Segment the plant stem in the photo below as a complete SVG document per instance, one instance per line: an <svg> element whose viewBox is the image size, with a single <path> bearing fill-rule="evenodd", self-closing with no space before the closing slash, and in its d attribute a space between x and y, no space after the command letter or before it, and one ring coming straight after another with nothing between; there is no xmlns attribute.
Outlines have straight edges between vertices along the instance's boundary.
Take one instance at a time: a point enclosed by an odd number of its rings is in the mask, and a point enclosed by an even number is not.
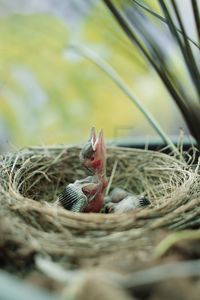
<svg viewBox="0 0 200 300"><path fill-rule="evenodd" d="M71 48L80 54L94 63L105 73L110 77L123 92L125 94L129 97L129 98L137 107L142 113L151 125L155 131L159 134L163 141L170 147L173 152L179 156L180 156L180 154L178 150L171 140L150 112L146 108L138 98L134 95L130 89L114 69L106 62L101 58L99 57L93 52L87 48L82 46L77 45L73 45L69 48Z"/></svg>

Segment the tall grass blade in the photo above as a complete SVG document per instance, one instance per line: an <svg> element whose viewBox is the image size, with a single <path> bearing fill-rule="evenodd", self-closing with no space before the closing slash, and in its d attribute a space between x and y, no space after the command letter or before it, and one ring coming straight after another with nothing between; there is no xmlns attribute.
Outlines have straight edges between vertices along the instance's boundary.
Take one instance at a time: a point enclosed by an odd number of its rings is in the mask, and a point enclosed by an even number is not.
<svg viewBox="0 0 200 300"><path fill-rule="evenodd" d="M173 89L177 90L181 96L174 98L185 119L186 119L191 132L196 138L200 137L198 128L197 124L199 124L200 120L198 114L198 112L200 116L200 108L196 107L197 106L190 98L185 89L183 85L178 78L173 72L172 68L169 69L168 65L169 65L164 53L161 45L157 45L153 38L148 31L151 26L151 22L146 19L144 15L141 15L140 18L131 15L128 19L131 19L133 25L138 31L145 41L149 50L159 65L162 73L162 77L165 78L164 83L167 88L173 97ZM144 28L148 28L147 30ZM145 27L144 25L145 22Z"/></svg>
<svg viewBox="0 0 200 300"><path fill-rule="evenodd" d="M141 21L136 20L134 14L130 16L124 15L111 0L103 0L107 7L130 40L136 45L157 72L162 81L181 111L190 131L200 146L200 107L199 102L194 99L191 99L188 95L187 90L184 85L173 72L172 68L168 68L168 62L166 59L161 46L145 29L144 22L148 22L145 18L141 18ZM166 24L167 24L176 44L179 46L182 54L184 63L190 75L199 99L200 84L199 71L194 57L181 19L178 10L175 11L176 16L179 20L179 24L181 28L181 36L175 25L173 18L164 0L158 0L164 15ZM144 39L142 43L139 35ZM136 7L134 3L132 6L135 10ZM148 26L151 26L151 21L149 21ZM172 8L176 9L175 4ZM127 8L131 6L127 6Z"/></svg>
<svg viewBox="0 0 200 300"><path fill-rule="evenodd" d="M187 118L191 128L191 131L195 132L196 128L194 130L193 126L193 122L194 118L193 113L191 113L191 111L190 107L185 99L188 99L189 97L183 87L177 76L175 75L171 69L169 70L168 66L168 62L166 59L161 47L157 48L156 42L153 39L145 29L145 28L142 23L145 22L147 28L150 28L151 24L146 19L144 22L144 17L145 16L141 15L141 18L133 18L135 19L133 24L141 34L145 40L148 48L150 52L157 62L160 68L162 75L164 79L164 83L170 92L171 91L172 96L175 95L173 92L174 89L180 92L181 97L176 97L176 102L185 118Z"/></svg>
<svg viewBox="0 0 200 300"><path fill-rule="evenodd" d="M174 39L177 43L180 49L184 59L189 72L190 74L190 62L188 61L188 57L186 53L183 41L180 38L173 20L172 16L171 16L168 8L164 0L158 0L164 15L167 21L168 26Z"/></svg>
<svg viewBox="0 0 200 300"><path fill-rule="evenodd" d="M135 32L134 31L132 26L125 16L121 13L119 11L113 4L112 1L108 0L103 0L124 31L131 41L138 46L138 47L143 54L151 64L157 72L163 82L166 86L169 92L176 101L180 103L184 101L172 82L171 82L169 78L165 72L162 72L162 64L158 64L155 59L155 57L152 57L149 52L142 43Z"/></svg>
<svg viewBox="0 0 200 300"><path fill-rule="evenodd" d="M185 29L179 13L179 11L175 1L173 0L171 0L172 6L173 8L178 21L183 34L184 44L184 48L186 60L187 62L191 77L197 90L199 97L199 101L200 99L200 75L195 59L193 55L192 50L188 41Z"/></svg>
<svg viewBox="0 0 200 300"><path fill-rule="evenodd" d="M150 14L158 19L162 22L166 24L167 24L167 20L162 16L157 13L146 4L144 4L136 0L132 0L134 3ZM200 38L199 40L199 44L193 39L187 35L187 39L196 47L200 50ZM177 32L180 32L178 33L183 34L181 30L180 29L176 27ZM200 36L200 25L199 23L199 27L197 27L199 30L199 38ZM199 20L198 17L197 15L197 20ZM194 1L196 0L191 0ZM196 14L196 11L195 12Z"/></svg>
<svg viewBox="0 0 200 300"><path fill-rule="evenodd" d="M142 103L132 92L126 84L114 69L107 63L102 59L98 57L95 53L88 49L82 46L80 46L72 45L70 48L81 55L88 59L94 63L113 80L116 84L129 98L137 107L142 113L151 125L154 130L158 133L163 140L171 149L174 153L180 157L180 154L178 150L156 120L153 116Z"/></svg>
<svg viewBox="0 0 200 300"><path fill-rule="evenodd" d="M195 21L197 34L198 36L198 41L200 45L200 15L197 1L196 0L192 0L192 7Z"/></svg>

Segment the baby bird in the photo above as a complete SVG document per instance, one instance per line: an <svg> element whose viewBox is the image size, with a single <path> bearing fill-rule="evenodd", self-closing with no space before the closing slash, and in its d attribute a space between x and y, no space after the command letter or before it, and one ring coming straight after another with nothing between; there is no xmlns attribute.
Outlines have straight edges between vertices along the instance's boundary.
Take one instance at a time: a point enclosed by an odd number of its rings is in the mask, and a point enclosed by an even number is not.
<svg viewBox="0 0 200 300"><path fill-rule="evenodd" d="M68 184L65 188L63 192L59 195L59 201L65 209L70 210L76 212L80 212L84 211L91 201L93 201L99 192L100 192L101 186L100 182L95 182L95 178L91 176L89 176L82 180L77 180L73 183Z"/></svg>
<svg viewBox="0 0 200 300"><path fill-rule="evenodd" d="M93 175L81 180L77 180L73 183L66 186L64 190L59 196L59 201L62 206L66 209L76 212L100 212L103 205L105 190L107 186L106 171L106 151L104 139L103 135L103 131L101 130L97 138L96 133L94 126L91 130L90 139L84 146L80 153L80 158L81 164L89 170Z"/></svg>
<svg viewBox="0 0 200 300"><path fill-rule="evenodd" d="M131 194L124 190L120 188L116 188L109 194L110 202L106 204L107 210L110 213L124 213L133 211L136 209L140 208L144 208L149 205L150 205L150 202L146 197L142 196L138 196Z"/></svg>

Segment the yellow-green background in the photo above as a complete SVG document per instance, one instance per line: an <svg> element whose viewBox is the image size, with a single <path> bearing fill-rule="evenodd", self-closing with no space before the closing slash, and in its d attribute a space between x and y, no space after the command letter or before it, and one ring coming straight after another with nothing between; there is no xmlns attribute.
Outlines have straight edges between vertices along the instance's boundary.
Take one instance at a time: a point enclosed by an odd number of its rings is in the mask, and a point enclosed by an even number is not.
<svg viewBox="0 0 200 300"><path fill-rule="evenodd" d="M103 5L99 4L92 8L88 15L77 22L76 26L69 25L61 19L49 14L12 14L0 17L0 110L1 142L7 140L18 147L40 144L71 143L83 142L87 136L91 126L95 125L99 129L103 126L107 139L130 136L134 140L137 135L150 135L155 134L147 122L130 101L107 76L92 63L68 50L70 43L78 43L91 49L111 64L119 73L132 90L152 112L167 132L178 133L178 128L174 128L174 122L179 118L177 111L169 97L163 88L155 73L124 36Z"/></svg>

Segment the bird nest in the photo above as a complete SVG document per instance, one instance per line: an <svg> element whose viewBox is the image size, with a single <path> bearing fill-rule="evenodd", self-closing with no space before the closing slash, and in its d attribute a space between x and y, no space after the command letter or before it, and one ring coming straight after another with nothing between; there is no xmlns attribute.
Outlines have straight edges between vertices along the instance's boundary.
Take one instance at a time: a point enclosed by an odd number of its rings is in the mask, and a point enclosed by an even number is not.
<svg viewBox="0 0 200 300"><path fill-rule="evenodd" d="M200 178L198 174L198 167L194 168L170 156L157 152L111 147L107 148L107 174L109 182L108 187L110 191L115 187L120 187L134 194L147 196L151 203L148 208L140 209L130 213L116 214L73 213L55 205L58 194L62 191L65 185L77 179L81 179L86 176L86 172L81 166L79 160L80 147L61 147L32 148L3 156L0 161L0 178L1 182L0 191L1 216L0 225L0 246L3 259L11 265L21 266L31 260L36 253L47 254L55 258L67 257L72 259L76 258L95 257L113 252L117 249L137 249L150 244L150 234L154 229L163 227L173 229L181 229L194 227L200 224L200 207Z"/></svg>

